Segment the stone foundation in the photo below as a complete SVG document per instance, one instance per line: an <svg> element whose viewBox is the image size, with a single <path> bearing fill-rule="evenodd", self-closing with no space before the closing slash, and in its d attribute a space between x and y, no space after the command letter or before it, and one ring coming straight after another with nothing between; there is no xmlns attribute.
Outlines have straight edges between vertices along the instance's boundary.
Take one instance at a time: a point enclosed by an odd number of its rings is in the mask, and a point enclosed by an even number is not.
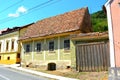
<svg viewBox="0 0 120 80"><path fill-rule="evenodd" d="M71 68L71 61L69 60L65 60L57 61L51 60L53 61L37 61L31 62L33 61L29 62L25 62L25 60L22 65L35 68L39 68L43 67L41 68L47 70L48 68L48 64L51 63L55 63L56 67L56 70L61 70L69 68Z"/></svg>
<svg viewBox="0 0 120 80"><path fill-rule="evenodd" d="M120 80L120 66L119 68L117 67L113 67L109 68L109 75L108 80Z"/></svg>

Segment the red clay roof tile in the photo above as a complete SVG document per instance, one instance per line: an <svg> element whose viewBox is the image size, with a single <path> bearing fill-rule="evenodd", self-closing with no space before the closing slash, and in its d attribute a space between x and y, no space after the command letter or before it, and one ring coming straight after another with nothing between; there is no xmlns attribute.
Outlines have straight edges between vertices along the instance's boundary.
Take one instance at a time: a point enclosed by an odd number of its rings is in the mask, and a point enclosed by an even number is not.
<svg viewBox="0 0 120 80"><path fill-rule="evenodd" d="M88 8L83 8L69 12L63 14L48 18L41 20L32 25L29 26L25 34L21 37L19 38L21 39L25 39L31 37L36 37L47 36L49 35L62 33L67 32L78 30L80 30L82 33L83 27L84 29L84 33L86 28L87 29L89 30L86 30L90 32L91 31L91 27L90 16L88 10ZM84 18L87 18L85 19L89 21L85 21L84 22ZM85 25L84 27L84 24L87 24L88 26ZM85 17L86 15L88 17ZM84 23L85 22L87 23Z"/></svg>

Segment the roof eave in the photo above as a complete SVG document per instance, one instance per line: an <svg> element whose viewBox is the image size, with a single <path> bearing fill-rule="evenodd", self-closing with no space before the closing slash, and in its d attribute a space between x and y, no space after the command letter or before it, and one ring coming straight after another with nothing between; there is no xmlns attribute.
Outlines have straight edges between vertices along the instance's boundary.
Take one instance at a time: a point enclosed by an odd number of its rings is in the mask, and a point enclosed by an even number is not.
<svg viewBox="0 0 120 80"><path fill-rule="evenodd" d="M114 0L109 0L105 3L105 7L107 7L107 5L112 4L110 3Z"/></svg>

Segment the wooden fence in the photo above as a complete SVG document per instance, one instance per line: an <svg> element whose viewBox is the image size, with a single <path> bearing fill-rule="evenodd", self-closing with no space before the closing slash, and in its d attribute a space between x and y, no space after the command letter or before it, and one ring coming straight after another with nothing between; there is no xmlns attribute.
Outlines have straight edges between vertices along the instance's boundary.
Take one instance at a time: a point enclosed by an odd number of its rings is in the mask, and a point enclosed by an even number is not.
<svg viewBox="0 0 120 80"><path fill-rule="evenodd" d="M79 72L82 71L103 71L108 70L109 64L110 66L109 53L109 47L108 43L102 42L96 42L94 43L90 43L80 44L76 45L76 67Z"/></svg>

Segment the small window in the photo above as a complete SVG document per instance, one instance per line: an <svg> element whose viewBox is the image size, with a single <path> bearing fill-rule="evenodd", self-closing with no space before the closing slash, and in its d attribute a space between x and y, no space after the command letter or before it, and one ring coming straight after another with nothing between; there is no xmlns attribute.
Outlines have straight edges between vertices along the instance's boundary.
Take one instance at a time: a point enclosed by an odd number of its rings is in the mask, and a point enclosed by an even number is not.
<svg viewBox="0 0 120 80"><path fill-rule="evenodd" d="M30 52L30 44L27 44L26 47L26 52Z"/></svg>
<svg viewBox="0 0 120 80"><path fill-rule="evenodd" d="M20 58L20 54L17 54L17 58Z"/></svg>
<svg viewBox="0 0 120 80"><path fill-rule="evenodd" d="M69 50L70 48L70 40L64 40L64 48L65 50Z"/></svg>
<svg viewBox="0 0 120 80"><path fill-rule="evenodd" d="M41 43L37 43L36 47L37 45L37 50L36 48L37 52L40 52L41 50Z"/></svg>
<svg viewBox="0 0 120 80"><path fill-rule="evenodd" d="M54 51L54 41L50 41L49 44L49 51Z"/></svg>
<svg viewBox="0 0 120 80"><path fill-rule="evenodd" d="M7 60L10 60L10 57L7 57Z"/></svg>
<svg viewBox="0 0 120 80"><path fill-rule="evenodd" d="M11 49L14 50L14 39L12 42Z"/></svg>
<svg viewBox="0 0 120 80"><path fill-rule="evenodd" d="M0 59L1 61L1 57L0 55Z"/></svg>
<svg viewBox="0 0 120 80"><path fill-rule="evenodd" d="M1 53L2 44L1 42L0 45L0 51Z"/></svg>
<svg viewBox="0 0 120 80"><path fill-rule="evenodd" d="M8 51L9 42L7 40L6 45L6 51Z"/></svg>

